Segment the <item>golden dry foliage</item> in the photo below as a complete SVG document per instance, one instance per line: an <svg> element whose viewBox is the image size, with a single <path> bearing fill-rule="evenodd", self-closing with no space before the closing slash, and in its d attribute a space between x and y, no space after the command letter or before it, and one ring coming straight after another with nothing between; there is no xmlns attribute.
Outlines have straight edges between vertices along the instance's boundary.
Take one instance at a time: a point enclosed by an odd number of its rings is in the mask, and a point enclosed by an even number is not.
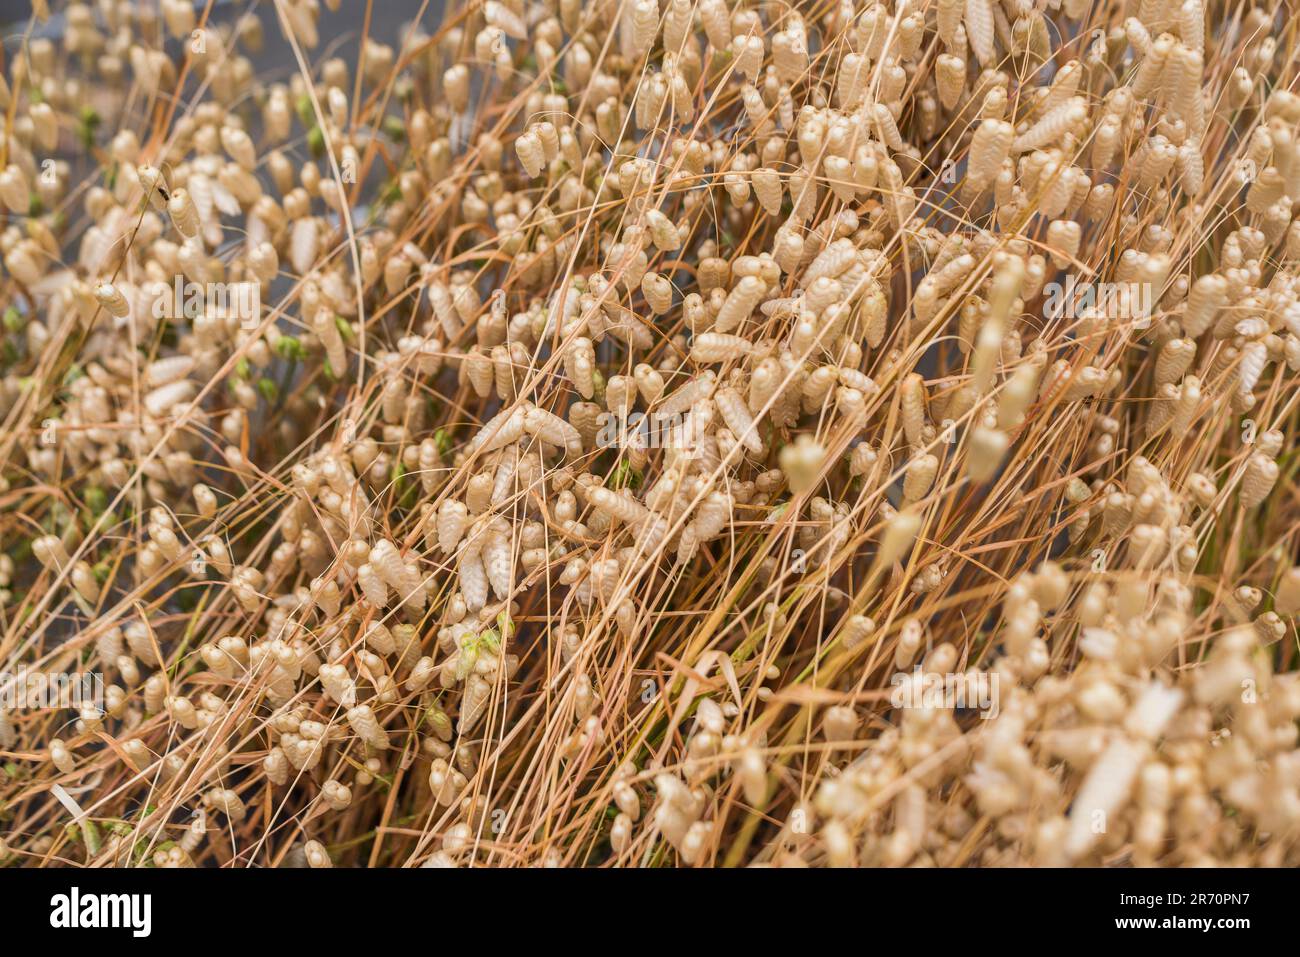
<svg viewBox="0 0 1300 957"><path fill-rule="evenodd" d="M277 866L1300 865L1296 404L1300 369L1300 67L1295 17L1277 0L767 2L763 0L479 0L396 4L412 23L382 36L369 0L271 0L252 13L178 0L49 4L63 19L16 25L0 82L4 341L0 373L0 663L10 704L34 673L102 673L103 695L0 710L0 859L12 865Z"/></svg>

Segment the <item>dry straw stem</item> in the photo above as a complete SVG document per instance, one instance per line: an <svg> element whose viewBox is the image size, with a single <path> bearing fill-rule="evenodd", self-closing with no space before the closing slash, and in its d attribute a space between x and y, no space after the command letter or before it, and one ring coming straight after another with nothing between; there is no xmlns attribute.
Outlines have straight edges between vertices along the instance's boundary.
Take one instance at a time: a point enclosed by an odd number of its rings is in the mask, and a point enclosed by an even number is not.
<svg viewBox="0 0 1300 957"><path fill-rule="evenodd" d="M1300 108L1295 27L1284 5L1027 4L990 0L791 6L758 2L495 0L402 10L293 0L197 8L177 3L59 4L64 31L17 25L0 85L0 308L0 672L100 672L104 699L0 712L0 865L300 866L1294 865L1298 863L1296 430L1300 339Z"/></svg>

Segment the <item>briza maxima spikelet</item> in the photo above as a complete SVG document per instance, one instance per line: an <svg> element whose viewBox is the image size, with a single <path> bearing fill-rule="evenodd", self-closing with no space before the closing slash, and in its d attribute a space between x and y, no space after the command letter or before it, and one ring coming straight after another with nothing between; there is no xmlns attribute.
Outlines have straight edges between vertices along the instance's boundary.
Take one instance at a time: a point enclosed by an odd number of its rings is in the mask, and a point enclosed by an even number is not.
<svg viewBox="0 0 1300 957"><path fill-rule="evenodd" d="M400 30L370 19L354 56L319 51L362 27L355 4L222 4L209 21L183 0L43 5L1 70L0 407L6 414L0 493L16 520L0 523L0 675L57 667L50 651L103 673L103 708L70 702L54 724L30 708L0 713L0 863L133 866L144 844L155 866L1296 866L1297 677L1285 649L1300 606L1294 550L1294 395L1300 368L1300 111L1296 40L1278 3L1007 4L984 0L838 5L497 0L416 11ZM64 792L91 816L68 831Z"/></svg>

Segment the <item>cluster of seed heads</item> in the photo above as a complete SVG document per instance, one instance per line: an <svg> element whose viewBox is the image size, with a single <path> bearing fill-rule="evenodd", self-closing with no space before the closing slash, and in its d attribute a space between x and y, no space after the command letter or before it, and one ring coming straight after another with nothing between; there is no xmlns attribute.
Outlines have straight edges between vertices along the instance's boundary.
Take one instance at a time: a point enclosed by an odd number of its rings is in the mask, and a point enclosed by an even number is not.
<svg viewBox="0 0 1300 957"><path fill-rule="evenodd" d="M0 668L10 696L30 672L102 674L103 699L0 710L0 864L525 866L1300 864L1300 579L1295 437L1300 425L1300 65L1288 7L1266 0L1235 7L1198 0L893 0L790 5L760 0L462 0L388 38L346 26L340 0L281 0L229 13L182 0L37 4L0 61L0 309Z"/></svg>

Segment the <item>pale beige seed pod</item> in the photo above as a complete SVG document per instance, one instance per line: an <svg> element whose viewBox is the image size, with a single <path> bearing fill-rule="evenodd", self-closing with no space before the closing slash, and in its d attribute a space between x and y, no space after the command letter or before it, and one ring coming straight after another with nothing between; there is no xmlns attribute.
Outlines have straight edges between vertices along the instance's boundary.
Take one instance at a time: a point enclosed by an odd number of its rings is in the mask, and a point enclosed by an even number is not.
<svg viewBox="0 0 1300 957"><path fill-rule="evenodd" d="M753 417L744 399L734 388L721 388L715 393L714 400L727 426L745 448L755 455L761 453L763 446Z"/></svg>
<svg viewBox="0 0 1300 957"><path fill-rule="evenodd" d="M898 511L889 522L884 531L872 567L876 569L887 567L900 559L914 541L921 528L922 518L921 513L911 508Z"/></svg>
<svg viewBox="0 0 1300 957"><path fill-rule="evenodd" d="M189 191L184 188L179 187L173 190L167 203L168 213L172 223L179 233L187 239L198 239L200 231L200 223L199 212Z"/></svg>
<svg viewBox="0 0 1300 957"><path fill-rule="evenodd" d="M196 361L191 357L182 355L159 359L149 365L145 370L144 381L149 387L158 387L187 377L196 368Z"/></svg>
<svg viewBox="0 0 1300 957"><path fill-rule="evenodd" d="M988 66L994 56L995 22L992 0L965 0L963 21L970 46L981 66Z"/></svg>
<svg viewBox="0 0 1300 957"><path fill-rule="evenodd" d="M533 436L549 444L565 450L570 456L581 457L583 450L583 443L581 435L575 427L558 416L537 406L530 407L524 416L524 431Z"/></svg>
<svg viewBox="0 0 1300 957"><path fill-rule="evenodd" d="M1122 123L1119 117L1112 114L1103 117L1097 125L1094 135L1091 151L1092 164L1095 169L1103 170L1109 167L1116 154L1122 135Z"/></svg>
<svg viewBox="0 0 1300 957"><path fill-rule="evenodd" d="M871 618L858 614L847 617L842 631L841 644L847 650L852 650L862 645L876 631L876 624Z"/></svg>
<svg viewBox="0 0 1300 957"><path fill-rule="evenodd" d="M631 44L633 56L638 58L647 54L654 46L659 24L659 9L656 0L636 0L631 6L630 18Z"/></svg>
<svg viewBox="0 0 1300 957"><path fill-rule="evenodd" d="M348 113L348 97L339 87L332 87L328 90L326 98L328 111L335 126L342 127L346 125ZM223 129L223 146L225 138Z"/></svg>
<svg viewBox="0 0 1300 957"><path fill-rule="evenodd" d="M1200 380L1194 376L1186 376L1179 385L1175 408L1171 424L1172 434L1177 435L1186 434L1192 426L1200 410L1202 392Z"/></svg>
<svg viewBox="0 0 1300 957"><path fill-rule="evenodd" d="M469 676L461 700L461 708L456 727L459 734L468 735L486 713L492 694L492 686L480 675L474 673Z"/></svg>
<svg viewBox="0 0 1300 957"><path fill-rule="evenodd" d="M476 516L482 515L488 510L495 490L495 471L490 467L470 477L465 490L465 503L469 514ZM479 547L480 543L476 543L474 547Z"/></svg>
<svg viewBox="0 0 1300 957"><path fill-rule="evenodd" d="M670 53L677 54L681 52L690 34L696 6L689 0L668 0L664 13L663 48Z"/></svg>
<svg viewBox="0 0 1300 957"><path fill-rule="evenodd" d="M1262 453L1257 452L1252 454L1248 460L1242 476L1239 495L1243 508L1253 508L1265 501L1277 480L1280 471L1276 462Z"/></svg>
<svg viewBox="0 0 1300 957"><path fill-rule="evenodd" d="M794 272L798 267L803 257L805 246L803 237L787 224L778 230L773 251L773 257L784 272Z"/></svg>
<svg viewBox="0 0 1300 957"><path fill-rule="evenodd" d="M408 585L406 571L400 553L392 542L382 538L369 552L369 564L389 586L401 593L405 590Z"/></svg>
<svg viewBox="0 0 1300 957"><path fill-rule="evenodd" d="M1208 274L1200 277L1193 283L1188 293L1187 302L1182 321L1183 328L1187 336L1192 339L1198 338L1215 323L1219 311L1227 302L1228 288L1227 280L1220 274Z"/></svg>
<svg viewBox="0 0 1300 957"><path fill-rule="evenodd" d="M545 159L544 148L540 138L536 132L529 130L515 139L515 149L521 166L528 178L535 178L540 175L545 166Z"/></svg>
<svg viewBox="0 0 1300 957"><path fill-rule="evenodd" d="M112 627L101 633L96 639L96 651L102 664L106 668L113 665L124 652L123 634L120 628Z"/></svg>
<svg viewBox="0 0 1300 957"><path fill-rule="evenodd" d="M468 510L464 503L454 499L445 499L439 506L437 518L437 533L438 545L445 555L451 555L459 544L468 526Z"/></svg>
<svg viewBox="0 0 1300 957"><path fill-rule="evenodd" d="M255 170L257 166L257 153L256 148L250 136L242 129L229 126L223 126L220 131L220 139L223 148L231 158L242 168L249 171Z"/></svg>
<svg viewBox="0 0 1300 957"><path fill-rule="evenodd" d="M349 725L356 734L365 741L368 746L377 750L383 750L389 748L389 741L387 735L376 718L373 711L369 705L361 704L349 709L346 716Z"/></svg>
<svg viewBox="0 0 1300 957"><path fill-rule="evenodd" d="M1203 56L1201 51L1180 44L1171 57L1166 73L1167 91L1175 114L1185 121L1187 129L1193 138L1199 141L1206 128L1205 108L1202 93ZM1175 65L1179 75L1175 78Z"/></svg>
<svg viewBox="0 0 1300 957"><path fill-rule="evenodd" d="M437 667L433 658L428 656L419 658L409 674L404 686L408 692L418 692L426 688L436 673Z"/></svg>
<svg viewBox="0 0 1300 957"><path fill-rule="evenodd" d="M170 35L175 39L188 38L194 29L196 21L194 5L185 0L162 0L162 18Z"/></svg>
<svg viewBox="0 0 1300 957"><path fill-rule="evenodd" d="M729 292L715 319L714 328L717 333L726 333L738 326L749 317L766 292L766 284L756 276L744 276Z"/></svg>
<svg viewBox="0 0 1300 957"><path fill-rule="evenodd" d="M924 629L920 622L913 618L907 620L903 623L895 649L894 660L894 668L902 672L910 667L913 661L920 652L925 640L925 634Z"/></svg>
<svg viewBox="0 0 1300 957"><path fill-rule="evenodd" d="M726 0L699 0L699 15L709 43L715 50L724 51L731 45L731 22Z"/></svg>
<svg viewBox="0 0 1300 957"><path fill-rule="evenodd" d="M609 839L612 849L618 854L624 853L631 844L633 827L633 820L627 813L619 813L611 826Z"/></svg>
<svg viewBox="0 0 1300 957"><path fill-rule="evenodd" d="M905 469L903 494L905 503L913 503L925 498L933 486L938 473L939 461L935 454L925 453L912 458Z"/></svg>
<svg viewBox="0 0 1300 957"><path fill-rule="evenodd" d="M650 308L657 315L664 315L671 310L673 291L671 282L665 277L655 272L646 272L641 281L641 289Z"/></svg>
<svg viewBox="0 0 1300 957"><path fill-rule="evenodd" d="M187 730L196 730L199 726L197 712L192 702L184 696L170 696L165 699L165 708L172 720Z"/></svg>
<svg viewBox="0 0 1300 957"><path fill-rule="evenodd" d="M1148 99L1154 96L1158 89L1177 40L1171 34L1162 34L1154 41L1137 39L1143 31L1140 23L1131 18L1126 23L1126 29L1136 22L1139 29L1130 32L1130 41L1136 46L1145 43L1146 47L1145 53L1131 82L1131 89L1135 97L1142 100Z"/></svg>
<svg viewBox="0 0 1300 957"><path fill-rule="evenodd" d="M483 567L492 590L498 599L503 600L508 599L512 591L514 574L511 544L508 527L495 524L489 529L483 543L481 557Z"/></svg>
<svg viewBox="0 0 1300 957"><path fill-rule="evenodd" d="M999 429L1010 430L1020 426L1026 411L1037 393L1039 369L1033 362L1025 362L1018 366L1015 372L1006 383L999 395L996 422Z"/></svg>
<svg viewBox="0 0 1300 957"><path fill-rule="evenodd" d="M277 275L279 271L279 258L274 246L268 242L260 242L249 251L247 259L249 268L257 279L264 283L272 281Z"/></svg>
<svg viewBox="0 0 1300 957"><path fill-rule="evenodd" d="M458 580L466 608L474 613L485 606L489 597L490 583L482 561L481 549L466 549L462 548L457 565Z"/></svg>
<svg viewBox="0 0 1300 957"><path fill-rule="evenodd" d="M443 93L453 111L461 114L467 110L471 93L469 69L466 64L461 63L453 66L443 73Z"/></svg>
<svg viewBox="0 0 1300 957"><path fill-rule="evenodd" d="M966 59L946 52L936 58L935 69L939 100L947 110L953 110L961 100L966 81Z"/></svg>
<svg viewBox="0 0 1300 957"><path fill-rule="evenodd" d="M891 151L902 152L905 146L894 115L886 105L877 103L872 111L871 118L874 124L874 129L878 134L880 138Z"/></svg>
<svg viewBox="0 0 1300 957"><path fill-rule="evenodd" d="M804 379L802 388L803 396L803 408L805 412L813 412L823 407L835 386L838 380L838 370L831 366L820 366Z"/></svg>
<svg viewBox="0 0 1300 957"><path fill-rule="evenodd" d="M966 280L976 265L975 257L967 252L956 256L941 266L931 271L926 277L926 281L930 282L938 295L945 295Z"/></svg>
<svg viewBox="0 0 1300 957"><path fill-rule="evenodd" d="M1204 160L1199 143L1187 142L1178 147L1178 153L1176 164L1179 174L1183 192L1189 196L1195 197L1199 194L1204 182Z"/></svg>
<svg viewBox="0 0 1300 957"><path fill-rule="evenodd" d="M309 840L304 844L304 854L308 867L315 869L325 869L332 868L332 862L326 849L319 841Z"/></svg>
<svg viewBox="0 0 1300 957"><path fill-rule="evenodd" d="M1248 396L1258 383L1269 361L1268 346L1264 341L1252 341L1244 344L1240 351L1240 360L1237 372L1237 389L1239 394Z"/></svg>
<svg viewBox="0 0 1300 957"><path fill-rule="evenodd" d="M243 802L233 789L215 788L202 795L204 804L226 815L233 824L246 818L246 809Z"/></svg>
<svg viewBox="0 0 1300 957"><path fill-rule="evenodd" d="M55 738L50 740L48 751L51 762L61 773L70 774L75 770L76 764L74 756L61 739Z"/></svg>
<svg viewBox="0 0 1300 957"><path fill-rule="evenodd" d="M344 707L351 708L355 703L356 692L354 681L346 666L340 663L333 664L322 664L319 669L318 676L322 686L328 696L336 703Z"/></svg>
<svg viewBox="0 0 1300 957"><path fill-rule="evenodd" d="M165 178L159 170L149 165L139 165L136 170L139 183L154 210L160 213L165 212L167 208L167 190Z"/></svg>
<svg viewBox="0 0 1300 957"><path fill-rule="evenodd" d="M765 53L765 45L762 35L751 35L746 37L734 36L731 42L731 51L735 61L736 71L751 82L756 81L762 70Z"/></svg>
<svg viewBox="0 0 1300 957"><path fill-rule="evenodd" d="M389 602L389 596L388 587L384 579L368 561L357 568L357 581L367 601L377 608L386 608Z"/></svg>
<svg viewBox="0 0 1300 957"><path fill-rule="evenodd" d="M651 240L657 250L668 251L678 249L682 243L682 237L676 225L664 214L658 210L649 210L646 215L647 223L649 228Z"/></svg>
<svg viewBox="0 0 1300 957"><path fill-rule="evenodd" d="M156 640L151 628L141 620L134 620L124 628L123 633L129 649L132 655L143 664L153 667L159 667L162 662Z"/></svg>
<svg viewBox="0 0 1300 957"><path fill-rule="evenodd" d="M770 356L761 361L753 370L750 378L748 399L749 409L756 415L771 405L781 385L783 373L780 361Z"/></svg>
<svg viewBox="0 0 1300 957"><path fill-rule="evenodd" d="M651 517L649 510L628 496L612 490L594 486L587 494L591 505L617 520L626 524L638 526Z"/></svg>
<svg viewBox="0 0 1300 957"><path fill-rule="evenodd" d="M558 130L550 120L543 120L536 125L536 132L543 146L543 152L548 162L558 159L560 148Z"/></svg>
<svg viewBox="0 0 1300 957"><path fill-rule="evenodd" d="M122 748L125 753L127 763L134 771L142 771L149 767L152 762L152 756L147 746L137 737L123 743ZM109 708L109 713L113 714L113 709Z"/></svg>
<svg viewBox="0 0 1300 957"><path fill-rule="evenodd" d="M859 306L862 325L862 331L868 345L872 348L878 348L883 342L888 329L888 303L883 290L878 283L872 283L862 297Z"/></svg>
<svg viewBox="0 0 1300 957"><path fill-rule="evenodd" d="M42 150L48 152L56 149L58 141L58 121L54 111L49 103L33 103L28 107L28 117L32 124L35 140ZM139 147L134 134L129 131L121 131L114 139L112 145L112 156L122 162L131 162L138 153Z"/></svg>
<svg viewBox="0 0 1300 957"><path fill-rule="evenodd" d="M11 164L0 172L0 197L10 212L17 214L26 214L30 208L31 196L25 175L19 166Z"/></svg>
<svg viewBox="0 0 1300 957"><path fill-rule="evenodd" d="M334 779L329 779L321 786L321 797L331 810L340 811L350 806L352 802L352 791L348 786Z"/></svg>
<svg viewBox="0 0 1300 957"><path fill-rule="evenodd" d="M1054 144L1069 131L1077 127L1088 118L1088 109L1086 100L1081 97L1073 97L1049 112L1022 135L1016 138L1012 145L1012 150L1018 154Z"/></svg>
<svg viewBox="0 0 1300 957"><path fill-rule="evenodd" d="M467 457L480 452L491 452L519 441L525 435L525 425L526 409L519 407L504 409L487 421L469 442L464 451Z"/></svg>
<svg viewBox="0 0 1300 957"><path fill-rule="evenodd" d="M218 640L218 647L238 669L246 670L250 667L251 659L247 642L241 636L229 635Z"/></svg>
<svg viewBox="0 0 1300 957"><path fill-rule="evenodd" d="M365 644L377 654L383 657L391 656L396 651L396 643L391 632L382 622L372 621L365 629Z"/></svg>
<svg viewBox="0 0 1300 957"><path fill-rule="evenodd" d="M697 363L719 363L742 358L750 353L753 344L744 337L722 333L710 332L697 335L691 345L690 356Z"/></svg>
<svg viewBox="0 0 1300 957"><path fill-rule="evenodd" d="M570 378L579 395L586 399L591 399L595 390L595 365L596 361L594 344L587 337L577 337L563 355L566 375Z"/></svg>
<svg viewBox="0 0 1300 957"><path fill-rule="evenodd" d="M480 351L476 347L464 356L461 366L462 373L469 382L476 394L483 398L491 396L495 383L495 367L490 356Z"/></svg>
<svg viewBox="0 0 1300 957"><path fill-rule="evenodd" d="M341 332L336 324L334 314L328 307L321 306L313 316L312 329L324 348L332 372L337 376L343 375L347 369L347 355Z"/></svg>
<svg viewBox="0 0 1300 957"><path fill-rule="evenodd" d="M1157 357L1154 374L1155 383L1157 386L1167 383L1175 383L1181 380L1195 357L1196 349L1195 342L1189 338L1171 339L1161 347Z"/></svg>
<svg viewBox="0 0 1300 957"><path fill-rule="evenodd" d="M1277 586L1273 607L1278 614L1290 616L1300 612L1300 567L1291 567L1284 572Z"/></svg>
<svg viewBox="0 0 1300 957"><path fill-rule="evenodd" d="M852 162L847 158L831 155L825 157L823 161L823 169L827 184L836 197L843 202L848 203L853 202L858 191L857 185L853 178Z"/></svg>
<svg viewBox="0 0 1300 957"><path fill-rule="evenodd" d="M1144 55L1149 52L1152 41L1150 33L1145 23L1137 17L1128 17L1123 24L1124 33L1129 44L1139 53Z"/></svg>
<svg viewBox="0 0 1300 957"><path fill-rule="evenodd" d="M915 447L922 445L924 428L926 423L925 398L924 382L918 373L909 373L904 379L900 387L901 399L901 411L900 415L905 435L909 444Z"/></svg>
<svg viewBox="0 0 1300 957"><path fill-rule="evenodd" d="M1135 182L1142 188L1152 188L1166 176L1177 160L1177 149L1162 136L1158 134L1143 143L1134 161L1138 168Z"/></svg>
<svg viewBox="0 0 1300 957"><path fill-rule="evenodd" d="M806 38L802 30L794 30L786 29L774 35L772 45L772 64L778 77L787 84L796 82L805 75L809 65L809 58Z"/></svg>
<svg viewBox="0 0 1300 957"><path fill-rule="evenodd" d="M289 262L294 271L302 276L310 272L316 263L316 257L320 255L321 239L321 223L315 216L304 216L295 220L290 231L289 246Z"/></svg>
<svg viewBox="0 0 1300 957"><path fill-rule="evenodd" d="M1082 233L1080 224L1071 220L1053 220L1048 227L1046 243L1051 253L1053 262L1058 268L1067 268L1078 254Z"/></svg>
<svg viewBox="0 0 1300 957"><path fill-rule="evenodd" d="M147 527L147 532L152 542L169 561L175 562L180 560L184 553L184 549L179 539L170 527L152 521Z"/></svg>
<svg viewBox="0 0 1300 957"><path fill-rule="evenodd" d="M407 280L413 268L411 260L399 252L387 258L383 266L384 285L389 294L396 294L401 292L406 288Z"/></svg>
<svg viewBox="0 0 1300 957"><path fill-rule="evenodd" d="M961 30L964 11L964 0L939 0L937 7L937 31L945 46L950 50L964 49L964 42L958 43L959 30Z"/></svg>
<svg viewBox="0 0 1300 957"><path fill-rule="evenodd" d="M734 770L736 777L741 783L745 800L755 806L761 806L766 798L768 786L768 775L766 762L757 747L745 746L735 762Z"/></svg>
<svg viewBox="0 0 1300 957"><path fill-rule="evenodd" d="M269 782L276 786L282 786L288 781L290 766L284 751L281 747L275 746L267 754L263 761L263 769Z"/></svg>
<svg viewBox="0 0 1300 957"><path fill-rule="evenodd" d="M226 653L210 642L199 649L199 656L212 672L223 677L235 677L235 664Z"/></svg>
<svg viewBox="0 0 1300 957"><path fill-rule="evenodd" d="M755 170L750 174L752 187L759 203L768 214L774 216L781 212L784 192L780 174L775 170L764 167Z"/></svg>
<svg viewBox="0 0 1300 957"><path fill-rule="evenodd" d="M1177 18L1178 32L1183 42L1189 49L1199 52L1204 51L1204 41L1205 29L1203 0L1186 0L1178 7Z"/></svg>
<svg viewBox="0 0 1300 957"><path fill-rule="evenodd" d="M854 446L849 456L849 470L851 475L858 476L868 474L877 464L880 460L880 453L868 443L864 441Z"/></svg>
<svg viewBox="0 0 1300 957"><path fill-rule="evenodd" d="M1005 432L980 425L972 429L967 442L966 473L972 482L981 483L987 482L995 476L1010 445L1010 441Z"/></svg>
<svg viewBox="0 0 1300 957"><path fill-rule="evenodd" d="M15 279L29 287L37 285L41 280L45 267L45 257L39 256L39 245L30 241L22 241L15 244L4 253L4 266ZM37 333L38 328L43 334L45 327L40 324L32 324L28 326L30 336Z"/></svg>
<svg viewBox="0 0 1300 957"><path fill-rule="evenodd" d="M966 178L972 190L980 191L992 183L1007 156L1015 136L1015 127L1004 120L984 120L975 129L975 134L971 139L970 162L966 169Z"/></svg>
<svg viewBox="0 0 1300 957"><path fill-rule="evenodd" d="M330 578L323 577L312 580L309 591L313 601L329 618L338 615L341 605L341 595L337 582Z"/></svg>
<svg viewBox="0 0 1300 957"><path fill-rule="evenodd" d="M1178 386L1172 383L1165 383L1159 387L1147 417L1146 426L1146 432L1148 436L1156 434L1166 427L1172 420L1177 409L1180 397L1180 390Z"/></svg>
<svg viewBox="0 0 1300 957"><path fill-rule="evenodd" d="M664 377L658 370L645 363L640 363L634 368L633 377L642 400L647 406L652 406L663 394L665 387Z"/></svg>

